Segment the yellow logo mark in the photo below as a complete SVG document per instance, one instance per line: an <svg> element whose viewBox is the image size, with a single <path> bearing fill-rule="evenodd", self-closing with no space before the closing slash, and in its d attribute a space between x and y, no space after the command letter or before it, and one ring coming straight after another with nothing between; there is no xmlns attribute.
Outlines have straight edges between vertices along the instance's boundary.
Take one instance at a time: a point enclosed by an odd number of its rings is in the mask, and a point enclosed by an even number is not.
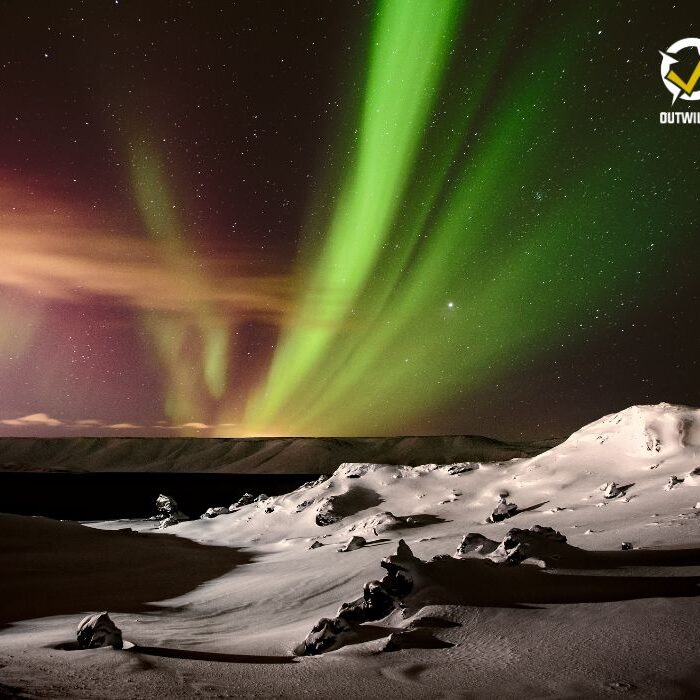
<svg viewBox="0 0 700 700"><path fill-rule="evenodd" d="M666 79L678 86L685 94L690 95L692 94L700 78L700 62L698 62L692 74L686 83L672 68L666 76Z"/></svg>

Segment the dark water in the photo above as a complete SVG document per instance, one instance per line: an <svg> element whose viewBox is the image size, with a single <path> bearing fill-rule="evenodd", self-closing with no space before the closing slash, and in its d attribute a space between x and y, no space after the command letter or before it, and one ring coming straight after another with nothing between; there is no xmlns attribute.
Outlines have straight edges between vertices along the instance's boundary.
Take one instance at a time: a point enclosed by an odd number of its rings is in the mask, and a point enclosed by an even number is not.
<svg viewBox="0 0 700 700"><path fill-rule="evenodd" d="M91 520L146 517L155 514L155 499L162 493L175 499L186 514L196 518L210 506L228 506L246 492L256 495L263 493L272 496L293 491L305 482L315 480L319 475L292 474L288 475L241 474L125 473L34 473L0 472L0 512L28 515L41 515L54 518L77 520Z"/></svg>

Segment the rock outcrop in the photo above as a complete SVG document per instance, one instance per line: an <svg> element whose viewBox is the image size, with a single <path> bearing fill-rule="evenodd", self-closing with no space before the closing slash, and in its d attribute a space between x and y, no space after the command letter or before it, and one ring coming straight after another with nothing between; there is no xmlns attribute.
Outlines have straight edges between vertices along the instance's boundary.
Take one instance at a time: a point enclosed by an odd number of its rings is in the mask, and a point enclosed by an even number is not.
<svg viewBox="0 0 700 700"><path fill-rule="evenodd" d="M529 558L541 559L543 561L552 556L552 543L566 544L566 537L552 528L536 525L529 529L512 528L495 550L486 556L489 560L499 564L517 565Z"/></svg>
<svg viewBox="0 0 700 700"><path fill-rule="evenodd" d="M492 523L500 522L513 516L517 511L517 504L507 502L508 492L504 492L499 495L499 500L497 505L487 519L487 522Z"/></svg>
<svg viewBox="0 0 700 700"><path fill-rule="evenodd" d="M249 493L244 493L238 500L229 507L229 511L232 512L246 505L248 505L254 502L254 496Z"/></svg>
<svg viewBox="0 0 700 700"><path fill-rule="evenodd" d="M336 512L334 505L336 498L334 497L327 497L321 502L317 510L315 519L316 525L323 527L339 522L342 518L342 516Z"/></svg>
<svg viewBox="0 0 700 700"><path fill-rule="evenodd" d="M349 552L360 548L366 546L366 538L359 536L354 536L344 545L337 550L340 552Z"/></svg>
<svg viewBox="0 0 700 700"><path fill-rule="evenodd" d="M683 483L684 479L679 478L674 475L670 476L666 485L664 488L668 491L672 490L675 487Z"/></svg>
<svg viewBox="0 0 700 700"><path fill-rule="evenodd" d="M115 650L123 648L123 642L121 630L116 626L109 616L107 612L103 612L86 616L79 624L77 630L77 641L80 649L87 649L112 646Z"/></svg>
<svg viewBox="0 0 700 700"><path fill-rule="evenodd" d="M412 561L417 561L409 547L400 539L396 554L382 560L381 565L387 572L381 581L371 581L365 584L362 597L341 605L335 618L322 618L312 629L306 638L295 650L296 655L317 655L340 647L357 635L356 627L364 622L380 620L402 605L400 599L412 589L413 583L407 569Z"/></svg>
<svg viewBox="0 0 700 700"><path fill-rule="evenodd" d="M223 507L209 507L199 518L204 519L214 518L220 515L227 514L230 512L229 508Z"/></svg>
<svg viewBox="0 0 700 700"><path fill-rule="evenodd" d="M309 489L317 486L329 479L329 475L322 474L314 481L305 482L299 489Z"/></svg>
<svg viewBox="0 0 700 700"><path fill-rule="evenodd" d="M155 519L163 520L160 527L164 528L190 519L179 508L178 504L173 498L160 493L156 500L157 515Z"/></svg>
<svg viewBox="0 0 700 700"><path fill-rule="evenodd" d="M606 499L613 499L623 494L623 492L615 482L610 482L602 487L603 492L604 490L603 497Z"/></svg>
<svg viewBox="0 0 700 700"><path fill-rule="evenodd" d="M479 533L467 533L463 538L455 554L456 558L464 558L472 554L479 556L484 556L491 553L497 549L499 543L489 539Z"/></svg>

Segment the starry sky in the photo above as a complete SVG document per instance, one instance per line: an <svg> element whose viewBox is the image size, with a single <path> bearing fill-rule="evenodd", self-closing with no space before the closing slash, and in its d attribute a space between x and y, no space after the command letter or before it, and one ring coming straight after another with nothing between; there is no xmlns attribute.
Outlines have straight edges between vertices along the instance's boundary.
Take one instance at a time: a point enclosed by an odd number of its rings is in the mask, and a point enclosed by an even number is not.
<svg viewBox="0 0 700 700"><path fill-rule="evenodd" d="M565 436L588 421L638 402L699 403L698 125L660 125L661 111L693 111L698 102L673 99L660 77L661 49L700 33L695 2L380 0L161 1L107 0L3 1L0 17L0 435L93 435L202 436L483 434L510 440ZM700 56L685 48L673 68L688 81Z"/></svg>

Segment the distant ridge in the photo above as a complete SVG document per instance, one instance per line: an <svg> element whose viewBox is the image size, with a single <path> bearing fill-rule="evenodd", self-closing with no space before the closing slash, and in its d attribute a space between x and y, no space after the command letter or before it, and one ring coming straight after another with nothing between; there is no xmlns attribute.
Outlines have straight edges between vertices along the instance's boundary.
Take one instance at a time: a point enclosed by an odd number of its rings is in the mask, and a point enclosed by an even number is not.
<svg viewBox="0 0 700 700"><path fill-rule="evenodd" d="M292 473L319 474L333 471L344 462L366 462L414 466L427 463L452 463L470 461L498 461L535 456L557 444L558 440L529 443L508 443L480 436L419 436L413 437L363 438L118 438L111 437L47 438L0 438L0 471L149 472L267 473L272 474Z"/></svg>

